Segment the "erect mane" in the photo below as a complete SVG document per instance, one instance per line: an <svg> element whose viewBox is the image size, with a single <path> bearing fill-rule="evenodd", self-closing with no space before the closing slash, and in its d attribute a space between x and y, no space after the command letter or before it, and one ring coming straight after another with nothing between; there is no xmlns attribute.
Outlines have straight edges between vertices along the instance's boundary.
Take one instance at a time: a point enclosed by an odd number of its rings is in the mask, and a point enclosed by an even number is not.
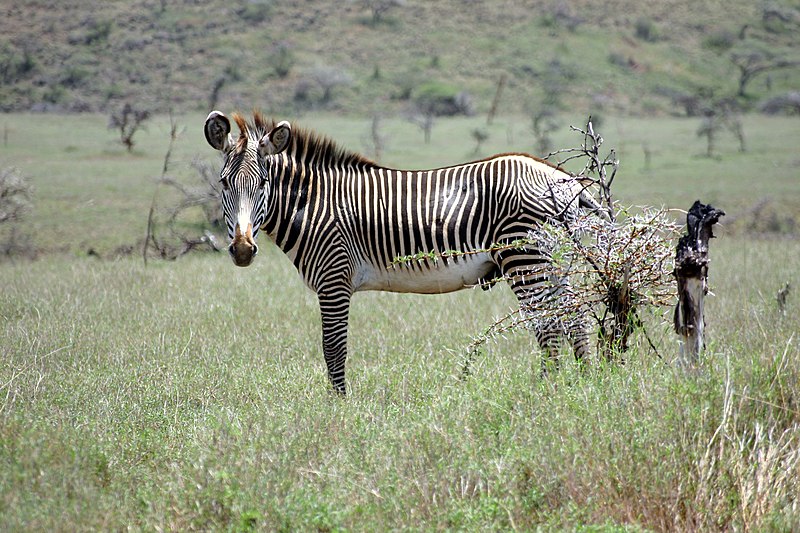
<svg viewBox="0 0 800 533"><path fill-rule="evenodd" d="M287 152L297 163L316 166L333 167L357 166L376 167L379 166L368 158L341 146L333 140L326 136L309 129L298 127L292 124L291 128L292 132L291 140ZM256 111L253 115L253 119L249 122L242 114L235 113L231 116L241 132L236 145L237 152L246 149L249 138L257 140L274 128L277 122Z"/></svg>

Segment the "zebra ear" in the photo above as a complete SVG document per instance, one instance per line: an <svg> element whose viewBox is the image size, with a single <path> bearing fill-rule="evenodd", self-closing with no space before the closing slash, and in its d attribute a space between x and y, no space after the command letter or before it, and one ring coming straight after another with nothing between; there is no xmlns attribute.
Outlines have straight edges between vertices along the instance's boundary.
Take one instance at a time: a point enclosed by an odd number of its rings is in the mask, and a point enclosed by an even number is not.
<svg viewBox="0 0 800 533"><path fill-rule="evenodd" d="M210 113L207 118L205 124L204 131L206 139L210 146L221 151L227 151L232 145L232 141L230 135L231 127L230 122L224 114L215 110Z"/></svg>
<svg viewBox="0 0 800 533"><path fill-rule="evenodd" d="M262 137L259 142L259 153L263 156L275 155L283 151L288 147L291 136L291 127L289 121L282 121L276 125L273 129Z"/></svg>

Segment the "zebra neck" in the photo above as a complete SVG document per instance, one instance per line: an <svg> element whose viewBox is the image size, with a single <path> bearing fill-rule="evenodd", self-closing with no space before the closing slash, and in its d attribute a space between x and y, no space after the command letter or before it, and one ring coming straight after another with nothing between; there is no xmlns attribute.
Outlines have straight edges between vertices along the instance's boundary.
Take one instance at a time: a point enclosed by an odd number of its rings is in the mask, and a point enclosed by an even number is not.
<svg viewBox="0 0 800 533"><path fill-rule="evenodd" d="M309 233L326 213L330 213L330 204L323 199L329 196L326 191L330 190L334 176L341 175L344 170L332 168L323 170L298 163L290 158L271 172L273 187L266 204L266 217L262 228L283 251L291 256L291 252L304 235Z"/></svg>

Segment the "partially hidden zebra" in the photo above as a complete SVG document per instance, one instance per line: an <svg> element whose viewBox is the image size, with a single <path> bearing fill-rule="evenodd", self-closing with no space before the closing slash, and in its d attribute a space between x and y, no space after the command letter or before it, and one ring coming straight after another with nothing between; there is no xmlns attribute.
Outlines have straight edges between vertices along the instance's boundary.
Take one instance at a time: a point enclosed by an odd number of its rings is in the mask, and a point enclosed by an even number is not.
<svg viewBox="0 0 800 533"><path fill-rule="evenodd" d="M582 208L598 208L580 180L547 162L525 154L503 154L468 163L431 170L400 170L383 167L360 155L344 149L330 139L303 129L292 129L287 121L277 123L256 112L251 120L237 113L232 116L240 132L237 139L232 136L229 118L215 110L206 119L204 131L208 143L225 158L220 174L223 213L231 243L228 249L236 266L249 266L258 250L255 240L260 229L291 259L307 286L317 293L321 315L323 352L329 378L336 393L346 394L345 368L350 300L355 291L375 290L414 293L444 293L484 284L505 277L524 309L535 308L537 300L552 288L547 247L531 245L511 248L492 246L528 238L531 231L550 221L565 223ZM581 315L574 319L533 321L537 341L546 352L542 362L556 358L560 337L567 336L580 362L588 356L589 345L585 319ZM428 261L396 262L396 258L426 252L439 253L450 250L466 252Z"/></svg>

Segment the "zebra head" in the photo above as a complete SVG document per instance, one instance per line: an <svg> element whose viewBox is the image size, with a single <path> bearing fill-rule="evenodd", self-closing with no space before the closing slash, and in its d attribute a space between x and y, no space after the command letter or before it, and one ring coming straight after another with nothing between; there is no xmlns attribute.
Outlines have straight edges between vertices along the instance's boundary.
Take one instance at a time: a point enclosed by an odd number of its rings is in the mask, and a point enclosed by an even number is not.
<svg viewBox="0 0 800 533"><path fill-rule="evenodd" d="M221 196L224 217L231 242L228 249L235 264L242 267L250 265L258 250L255 238L266 217L267 202L270 190L269 158L286 150L291 136L291 127L285 120L270 128L258 114L254 124L247 124L241 115L234 114L233 118L240 130L240 135L236 143L230 134L231 124L227 117L219 111L212 111L206 119L204 131L208 144L223 154L224 163L220 172Z"/></svg>

